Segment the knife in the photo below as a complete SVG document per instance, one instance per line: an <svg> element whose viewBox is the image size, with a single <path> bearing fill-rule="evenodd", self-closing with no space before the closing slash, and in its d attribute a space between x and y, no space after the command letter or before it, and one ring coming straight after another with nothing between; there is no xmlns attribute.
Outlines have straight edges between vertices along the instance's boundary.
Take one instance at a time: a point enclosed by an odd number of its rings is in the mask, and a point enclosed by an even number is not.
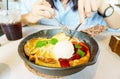
<svg viewBox="0 0 120 79"><path fill-rule="evenodd" d="M75 29L70 36L70 39L73 38L73 37L77 31L79 27L83 25L85 23L79 23Z"/></svg>

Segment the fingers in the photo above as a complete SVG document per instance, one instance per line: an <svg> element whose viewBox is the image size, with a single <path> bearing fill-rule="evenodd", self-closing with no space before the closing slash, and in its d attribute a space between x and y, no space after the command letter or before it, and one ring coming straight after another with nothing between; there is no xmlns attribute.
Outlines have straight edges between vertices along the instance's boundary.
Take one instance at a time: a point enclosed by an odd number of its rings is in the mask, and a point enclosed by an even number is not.
<svg viewBox="0 0 120 79"><path fill-rule="evenodd" d="M91 3L91 8L94 13L95 10L96 12L98 8L98 4L96 0L92 0Z"/></svg>
<svg viewBox="0 0 120 79"><path fill-rule="evenodd" d="M51 8L51 5L45 0L38 0L33 6L31 12L34 16L41 16L47 18L51 18L55 16L55 12L53 8ZM47 10L50 14L46 13Z"/></svg>
<svg viewBox="0 0 120 79"><path fill-rule="evenodd" d="M98 5L97 0L78 0L78 10L80 17L81 22L84 23L85 21L85 17L91 18L90 17L92 16L92 12L97 11L98 7L97 3Z"/></svg>
<svg viewBox="0 0 120 79"><path fill-rule="evenodd" d="M47 11L38 11L37 14L37 16L41 16L45 18L54 18L50 16L52 15Z"/></svg>
<svg viewBox="0 0 120 79"><path fill-rule="evenodd" d="M85 21L85 16L84 5L84 1L82 0L78 0L78 10L80 17L81 23L84 23Z"/></svg>
<svg viewBox="0 0 120 79"><path fill-rule="evenodd" d="M45 5L49 7L51 7L51 5L49 4L50 3L45 0L36 0L38 1L34 4L37 5Z"/></svg>
<svg viewBox="0 0 120 79"><path fill-rule="evenodd" d="M50 12L50 14L46 13L51 16L51 17L55 15L54 9L50 7L43 5L39 5L41 6L37 6L39 12L40 11L46 11Z"/></svg>
<svg viewBox="0 0 120 79"><path fill-rule="evenodd" d="M46 11L44 10L49 11L53 16L54 14L54 9L50 7L52 6L45 0L39 0L34 4L36 5L40 6L39 7L38 6L39 10L43 10Z"/></svg>
<svg viewBox="0 0 120 79"><path fill-rule="evenodd" d="M90 18L92 14L91 9L90 0L86 0L84 4L86 5L84 5L85 9L85 15L89 18Z"/></svg>

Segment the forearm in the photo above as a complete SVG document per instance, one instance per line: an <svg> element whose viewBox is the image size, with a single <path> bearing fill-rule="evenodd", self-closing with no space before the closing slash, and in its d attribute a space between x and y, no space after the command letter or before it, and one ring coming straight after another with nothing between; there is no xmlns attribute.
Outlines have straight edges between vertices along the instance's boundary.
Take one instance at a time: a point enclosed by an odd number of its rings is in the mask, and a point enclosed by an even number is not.
<svg viewBox="0 0 120 79"><path fill-rule="evenodd" d="M109 27L114 28L120 28L120 13L117 12L119 11L114 10L113 14L111 16L104 18L107 23ZM99 9L97 10L102 14L103 14L105 10L109 5L108 3L103 3Z"/></svg>

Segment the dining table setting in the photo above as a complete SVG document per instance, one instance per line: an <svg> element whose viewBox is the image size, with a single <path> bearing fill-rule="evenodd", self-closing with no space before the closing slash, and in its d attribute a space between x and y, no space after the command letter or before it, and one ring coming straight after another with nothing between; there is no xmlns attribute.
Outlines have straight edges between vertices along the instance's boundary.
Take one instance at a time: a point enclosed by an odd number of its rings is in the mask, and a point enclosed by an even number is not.
<svg viewBox="0 0 120 79"><path fill-rule="evenodd" d="M58 77L52 77L36 74L37 72L34 73L34 71L30 70L24 61L23 61L18 52L19 46L22 40L23 40L30 35L37 32L41 30L53 29L57 29L61 27L48 26L46 25L30 25L32 26L22 27L22 31L23 37L20 39L12 41L8 40L5 34L4 33L1 37L0 35L0 45L1 43L0 50L0 79L120 79L120 55L112 50L110 46L111 35L112 36L118 36L118 40L120 41L120 32L116 32L108 31L106 30L109 29L103 26L99 27L97 26L93 28L90 28L86 30L82 30L81 32L85 32L87 34L97 42L99 50L99 52L95 63L91 65L87 66L82 70L78 72L66 76ZM112 43L114 47L114 45L116 43ZM120 47L117 48L120 50Z"/></svg>

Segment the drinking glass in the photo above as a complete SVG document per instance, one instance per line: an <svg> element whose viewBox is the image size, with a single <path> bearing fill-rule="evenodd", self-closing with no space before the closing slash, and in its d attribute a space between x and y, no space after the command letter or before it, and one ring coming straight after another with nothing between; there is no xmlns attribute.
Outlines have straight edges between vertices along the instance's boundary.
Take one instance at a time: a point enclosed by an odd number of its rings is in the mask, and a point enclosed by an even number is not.
<svg viewBox="0 0 120 79"><path fill-rule="evenodd" d="M3 32L6 36L8 40L13 41L13 40L17 40L21 38L22 38L22 34L23 36L22 31L21 16L20 11L18 10L0 10L0 25Z"/></svg>

